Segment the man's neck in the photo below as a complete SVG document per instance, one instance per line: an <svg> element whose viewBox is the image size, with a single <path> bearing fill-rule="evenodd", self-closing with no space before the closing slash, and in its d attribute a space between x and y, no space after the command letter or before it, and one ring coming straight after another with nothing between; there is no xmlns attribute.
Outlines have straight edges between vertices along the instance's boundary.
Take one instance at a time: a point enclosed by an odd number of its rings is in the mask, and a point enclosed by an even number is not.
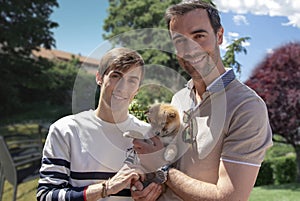
<svg viewBox="0 0 300 201"><path fill-rule="evenodd" d="M200 77L194 78L192 78L196 92L196 96L197 100L199 98L202 98L203 93L206 91L207 86L208 86L216 79L226 72L226 71L224 67L219 67L221 68L215 68L209 75L204 78ZM197 99L197 95L198 97Z"/></svg>
<svg viewBox="0 0 300 201"><path fill-rule="evenodd" d="M116 112L113 112L109 107L109 109L105 107L101 107L101 105L100 104L96 110L95 109L96 116L103 120L104 121L111 123L117 123L124 122L128 117L128 111L124 112L120 111Z"/></svg>

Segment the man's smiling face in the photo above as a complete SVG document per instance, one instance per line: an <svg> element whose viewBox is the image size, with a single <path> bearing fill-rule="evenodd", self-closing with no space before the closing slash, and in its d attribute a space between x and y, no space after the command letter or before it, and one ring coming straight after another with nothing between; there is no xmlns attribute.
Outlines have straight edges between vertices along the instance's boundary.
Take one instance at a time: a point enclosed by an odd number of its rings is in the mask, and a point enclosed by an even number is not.
<svg viewBox="0 0 300 201"><path fill-rule="evenodd" d="M220 28L217 34L214 31L212 27L206 10L202 9L196 9L185 14L174 17L173 18L170 23L170 31L172 38L174 44L177 52L177 57L180 64L187 72L193 78L203 78L207 76L216 66L219 61L220 53L219 46L222 42L223 32L223 28Z"/></svg>

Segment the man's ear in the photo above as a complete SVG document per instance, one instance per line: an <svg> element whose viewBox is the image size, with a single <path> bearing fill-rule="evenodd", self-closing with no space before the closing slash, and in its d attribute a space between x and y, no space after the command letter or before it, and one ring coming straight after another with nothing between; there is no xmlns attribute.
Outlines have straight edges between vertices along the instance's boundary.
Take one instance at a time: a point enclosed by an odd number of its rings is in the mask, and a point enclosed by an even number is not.
<svg viewBox="0 0 300 201"><path fill-rule="evenodd" d="M217 41L218 45L221 45L223 42L224 28L222 27L220 27L217 33Z"/></svg>
<svg viewBox="0 0 300 201"><path fill-rule="evenodd" d="M98 71L96 74L96 81L97 85L101 86L102 82L102 77L99 73Z"/></svg>

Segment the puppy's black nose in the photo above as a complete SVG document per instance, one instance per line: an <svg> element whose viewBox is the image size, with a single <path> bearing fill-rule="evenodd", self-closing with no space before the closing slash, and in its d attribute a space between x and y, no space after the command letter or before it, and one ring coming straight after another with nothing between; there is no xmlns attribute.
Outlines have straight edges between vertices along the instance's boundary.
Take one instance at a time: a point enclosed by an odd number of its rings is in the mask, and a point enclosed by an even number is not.
<svg viewBox="0 0 300 201"><path fill-rule="evenodd" d="M156 130L155 135L160 135L160 133L161 132L157 131Z"/></svg>

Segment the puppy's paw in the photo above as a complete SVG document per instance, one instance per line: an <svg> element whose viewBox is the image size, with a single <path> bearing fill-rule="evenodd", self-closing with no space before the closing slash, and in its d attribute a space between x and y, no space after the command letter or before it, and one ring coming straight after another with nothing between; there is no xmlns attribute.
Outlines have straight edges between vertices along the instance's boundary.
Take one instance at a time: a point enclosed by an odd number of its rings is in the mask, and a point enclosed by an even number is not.
<svg viewBox="0 0 300 201"><path fill-rule="evenodd" d="M169 162L171 162L176 158L178 151L178 149L176 145L174 144L169 144L166 148L165 152L164 153L164 159Z"/></svg>
<svg viewBox="0 0 300 201"><path fill-rule="evenodd" d="M136 139L144 139L144 137L142 133L132 130L130 130L123 133L123 135L124 137Z"/></svg>

